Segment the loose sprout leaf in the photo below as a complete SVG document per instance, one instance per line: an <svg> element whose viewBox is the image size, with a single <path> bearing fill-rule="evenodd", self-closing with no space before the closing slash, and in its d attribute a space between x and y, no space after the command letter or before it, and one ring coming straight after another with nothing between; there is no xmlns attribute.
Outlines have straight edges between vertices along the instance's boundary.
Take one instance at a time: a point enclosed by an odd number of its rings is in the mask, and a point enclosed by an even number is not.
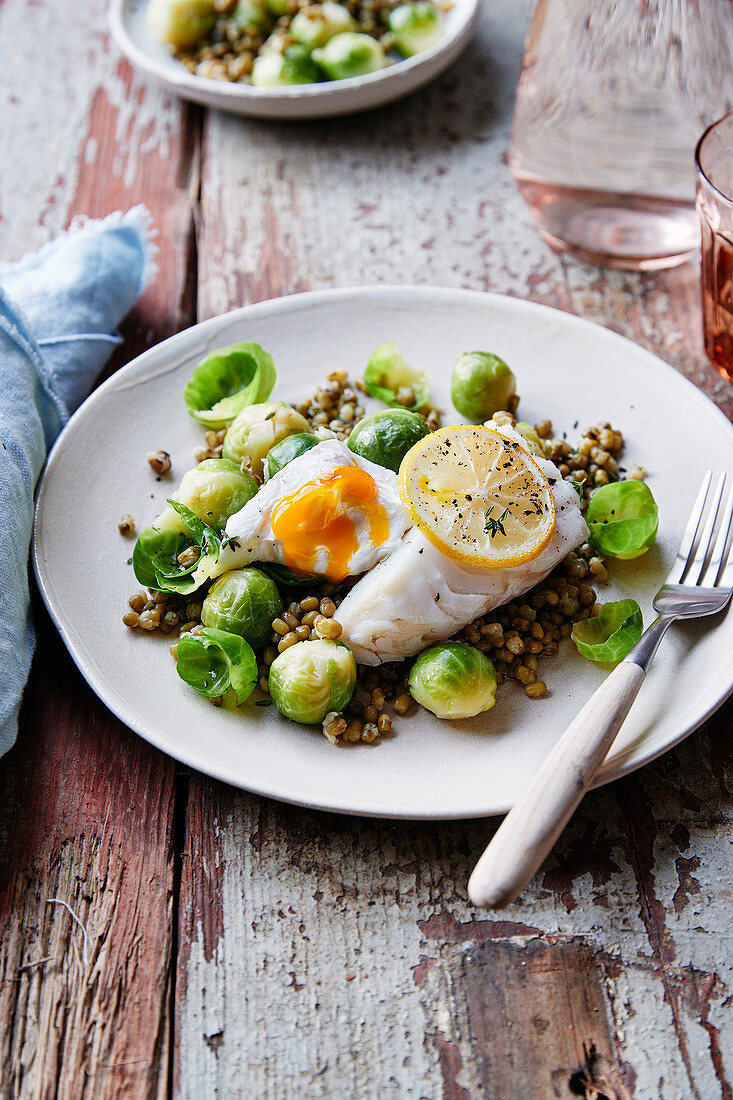
<svg viewBox="0 0 733 1100"><path fill-rule="evenodd" d="M138 581L148 587L162 591L191 591L194 587L188 575L192 572L197 563L184 567L178 560L178 556L191 545L191 540L184 532L165 530L152 526L143 529L139 534L132 556L133 570ZM177 581L183 581L183 588L181 588Z"/></svg>
<svg viewBox="0 0 733 1100"><path fill-rule="evenodd" d="M244 407L266 401L275 385L277 374L273 359L260 345L250 342L243 342L213 352L197 365L191 378L184 390L184 401L191 416L213 430L228 427Z"/></svg>
<svg viewBox="0 0 733 1100"><path fill-rule="evenodd" d="M215 529L206 524L187 507L170 499L169 504L179 516L184 530L152 526L144 528L138 537L132 556L133 570L138 581L148 587L167 592L186 594L195 590L199 585L193 576L204 556L210 556L214 561L218 560L221 548L221 538ZM191 555L191 560L183 563L178 559L182 553L195 546L199 551L197 556Z"/></svg>
<svg viewBox="0 0 733 1100"><path fill-rule="evenodd" d="M157 585L157 576L151 560L151 552L161 533L156 529L148 527L143 529L138 536L131 559L134 573L137 580L146 587L155 589Z"/></svg>
<svg viewBox="0 0 733 1100"><path fill-rule="evenodd" d="M217 560L221 549L221 538L219 532L199 518L193 511L186 506L169 498L166 502L178 513L184 525L190 533L196 546L201 550L202 554L211 555Z"/></svg>
<svg viewBox="0 0 733 1100"><path fill-rule="evenodd" d="M590 531L590 542L605 556L626 560L635 558L645 553L653 542L658 528L658 508L649 487L642 481L630 480L607 484L597 489L591 498L586 518Z"/></svg>
<svg viewBox="0 0 733 1100"><path fill-rule="evenodd" d="M185 635L179 639L176 668L181 679L203 695L213 697L222 695L231 688L235 692L238 705L246 700L253 691L257 681L258 670L257 659L250 645L240 636L215 628L204 628L199 635Z"/></svg>
<svg viewBox="0 0 733 1100"><path fill-rule="evenodd" d="M428 402L429 392L427 375L408 364L398 351L395 343L380 345L373 353L365 369L364 384L369 394L388 405L407 408L413 410L423 407ZM400 391L412 390L414 401L409 403L399 400Z"/></svg>
<svg viewBox="0 0 733 1100"><path fill-rule="evenodd" d="M637 602L631 598L604 604L598 616L587 619L573 625L571 636L579 652L589 660L596 662L607 662L616 663L624 658L639 640L643 631L642 613Z"/></svg>
<svg viewBox="0 0 733 1100"><path fill-rule="evenodd" d="M296 589L312 587L314 585L320 585L324 583L324 578L306 573L297 573L285 566L277 563L254 562L253 565L276 583L280 587L288 589Z"/></svg>

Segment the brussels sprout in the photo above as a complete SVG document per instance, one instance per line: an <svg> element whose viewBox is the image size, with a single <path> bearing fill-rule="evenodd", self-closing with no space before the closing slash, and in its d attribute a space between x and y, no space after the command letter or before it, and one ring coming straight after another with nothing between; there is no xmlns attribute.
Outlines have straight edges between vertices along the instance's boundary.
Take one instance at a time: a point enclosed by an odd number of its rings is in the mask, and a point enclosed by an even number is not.
<svg viewBox="0 0 733 1100"><path fill-rule="evenodd" d="M289 0L265 0L265 5L271 14L277 18L281 18L281 17L289 14L291 10L291 5Z"/></svg>
<svg viewBox="0 0 733 1100"><path fill-rule="evenodd" d="M346 445L356 454L396 473L404 456L413 445L429 433L429 429L418 414L404 409L391 409L378 412L362 419L351 432Z"/></svg>
<svg viewBox="0 0 733 1100"><path fill-rule="evenodd" d="M597 489L592 495L586 516L590 532L590 541L603 555L624 560L633 559L645 553L653 542L658 528L658 509L651 491L643 481L630 480L607 484Z"/></svg>
<svg viewBox="0 0 733 1100"><path fill-rule="evenodd" d="M284 650L275 660L270 668L269 689L271 697L282 714L295 721L308 724L321 723L328 712L342 710L352 698L356 685L356 662L350 650L340 643L324 640L310 640L297 643Z"/></svg>
<svg viewBox="0 0 733 1100"><path fill-rule="evenodd" d="M222 544L219 532L204 522L191 510L177 501L169 500L167 509L159 516L154 525L143 529L137 539L132 556L132 565L137 580L148 587L167 592L190 593L202 584L200 576L202 565L215 565L219 558ZM186 551L193 551L188 557L181 561L181 556Z"/></svg>
<svg viewBox="0 0 733 1100"><path fill-rule="evenodd" d="M296 433L279 442L268 452L264 461L264 470L265 480L269 480L290 462L318 444L319 440L314 435L307 433Z"/></svg>
<svg viewBox="0 0 733 1100"><path fill-rule="evenodd" d="M289 28L289 33L301 43L311 49L322 46L337 34L354 29L356 24L348 9L344 6L331 0L325 0L322 4L300 10L294 17Z"/></svg>
<svg viewBox="0 0 733 1100"><path fill-rule="evenodd" d="M150 31L157 40L176 48L186 48L194 45L212 29L217 17L215 0L150 0L146 12L146 18Z"/></svg>
<svg viewBox="0 0 733 1100"><path fill-rule="evenodd" d="M237 512L254 496L258 489L257 483L251 475L241 470L237 463L222 458L204 460L196 467L185 474L175 495L175 499L186 506L203 521L213 527L223 529L228 518Z"/></svg>
<svg viewBox="0 0 733 1100"><path fill-rule="evenodd" d="M497 356L491 353L476 351L462 354L457 360L453 371L451 387L451 399L458 412L469 420L476 421L483 421L493 416L497 410L506 409L509 399L515 394L515 377L505 362Z"/></svg>
<svg viewBox="0 0 733 1100"><path fill-rule="evenodd" d="M254 689L258 676L258 666L257 659L250 645L240 636L218 629L204 628L199 635L183 635L178 642L176 669L179 677L201 694L210 697L222 696L230 688L234 690L238 705L247 699Z"/></svg>
<svg viewBox="0 0 733 1100"><path fill-rule="evenodd" d="M397 350L394 343L379 346L372 354L365 370L364 383L369 394L388 405L402 407L414 410L426 404L429 395L428 380L425 373L417 370L407 363Z"/></svg>
<svg viewBox="0 0 733 1100"><path fill-rule="evenodd" d="M390 14L387 22L393 37L395 47L405 57L410 57L434 45L443 35L443 15L429 0L412 0L414 1L398 5Z"/></svg>
<svg viewBox="0 0 733 1100"><path fill-rule="evenodd" d="M251 83L256 86L269 87L315 83L324 79L319 68L311 58L307 49L302 46L289 46L282 53L272 50L264 51L255 59L251 76Z"/></svg>
<svg viewBox="0 0 733 1100"><path fill-rule="evenodd" d="M264 4L259 0L239 0L233 11L227 18L241 31L251 28L257 31L268 32L274 21L273 13L269 10L269 5Z"/></svg>
<svg viewBox="0 0 733 1100"><path fill-rule="evenodd" d="M462 643L446 642L431 647L422 653L413 664L409 677L410 692L417 702L440 718L460 719L474 716L494 707L497 684L494 667L487 657L474 647Z"/></svg>
<svg viewBox="0 0 733 1100"><path fill-rule="evenodd" d="M334 35L322 48L313 51L313 58L321 67L331 81L360 76L382 69L387 64L384 49L379 41L366 34L348 31Z"/></svg>
<svg viewBox="0 0 733 1100"><path fill-rule="evenodd" d="M572 629L571 636L579 652L589 660L597 662L617 662L623 659L640 639L643 631L642 613L637 602L631 598L620 601L604 604L597 616L575 623Z"/></svg>
<svg viewBox="0 0 733 1100"><path fill-rule="evenodd" d="M191 378L184 390L184 400L190 415L210 428L216 429L229 426L241 410L247 406L265 401L269 396L275 384L277 375L273 358L256 343L243 342L213 352L197 365Z"/></svg>
<svg viewBox="0 0 733 1100"><path fill-rule="evenodd" d="M274 445L292 434L308 432L309 425L303 416L287 406L280 404L255 404L245 408L240 412L228 430L223 445L223 456L239 464L245 457L251 460L253 473L258 477L262 476L264 458Z"/></svg>
<svg viewBox="0 0 733 1100"><path fill-rule="evenodd" d="M226 573L214 582L203 602L201 619L205 626L219 629L241 636L254 648L260 648L268 642L271 631L271 622L283 612L283 604L274 581L256 568L243 568Z"/></svg>

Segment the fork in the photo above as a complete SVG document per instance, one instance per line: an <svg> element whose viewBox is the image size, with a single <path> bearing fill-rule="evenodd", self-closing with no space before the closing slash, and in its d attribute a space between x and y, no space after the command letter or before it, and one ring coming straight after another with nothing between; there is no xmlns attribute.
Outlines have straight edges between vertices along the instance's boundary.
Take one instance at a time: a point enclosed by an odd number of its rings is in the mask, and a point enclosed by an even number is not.
<svg viewBox="0 0 733 1100"><path fill-rule="evenodd" d="M733 560L730 555L733 538L733 488L722 507L726 476L722 472L712 493L713 472L706 473L684 532L679 549L669 575L652 602L658 616L631 651L589 699L541 765L535 777L503 821L471 875L468 886L471 902L480 907L501 908L513 901L538 870L580 802L610 748L643 683L649 665L670 625L675 621L716 614L726 607L733 591Z"/></svg>

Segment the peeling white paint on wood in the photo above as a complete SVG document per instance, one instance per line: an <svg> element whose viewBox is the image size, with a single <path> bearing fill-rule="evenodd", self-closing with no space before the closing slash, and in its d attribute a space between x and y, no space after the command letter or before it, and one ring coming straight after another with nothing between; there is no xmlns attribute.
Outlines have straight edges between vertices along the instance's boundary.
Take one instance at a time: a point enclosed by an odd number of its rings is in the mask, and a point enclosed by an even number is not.
<svg viewBox="0 0 733 1100"><path fill-rule="evenodd" d="M165 161L171 155L180 124L180 103L137 77L112 45L107 29L106 4L62 4L41 0L30 5L24 0L5 0L0 6L0 41L14 45L3 51L3 68L0 83L0 255L10 261L39 246L67 226L81 175L93 171L106 178L103 190L109 194L116 179L119 192L139 185L146 160L154 153ZM115 143L103 161L94 131L94 115L103 101L116 115Z"/></svg>

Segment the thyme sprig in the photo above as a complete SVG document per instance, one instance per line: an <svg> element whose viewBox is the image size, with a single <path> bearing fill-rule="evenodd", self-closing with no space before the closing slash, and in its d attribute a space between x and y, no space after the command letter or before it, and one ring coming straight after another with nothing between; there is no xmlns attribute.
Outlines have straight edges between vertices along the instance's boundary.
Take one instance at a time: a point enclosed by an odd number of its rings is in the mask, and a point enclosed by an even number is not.
<svg viewBox="0 0 733 1100"><path fill-rule="evenodd" d="M492 504L485 513L486 522L484 530L489 533L492 540L499 531L506 538L506 532L503 525L503 522L509 513L509 509L505 508L497 519L491 516L494 507Z"/></svg>

